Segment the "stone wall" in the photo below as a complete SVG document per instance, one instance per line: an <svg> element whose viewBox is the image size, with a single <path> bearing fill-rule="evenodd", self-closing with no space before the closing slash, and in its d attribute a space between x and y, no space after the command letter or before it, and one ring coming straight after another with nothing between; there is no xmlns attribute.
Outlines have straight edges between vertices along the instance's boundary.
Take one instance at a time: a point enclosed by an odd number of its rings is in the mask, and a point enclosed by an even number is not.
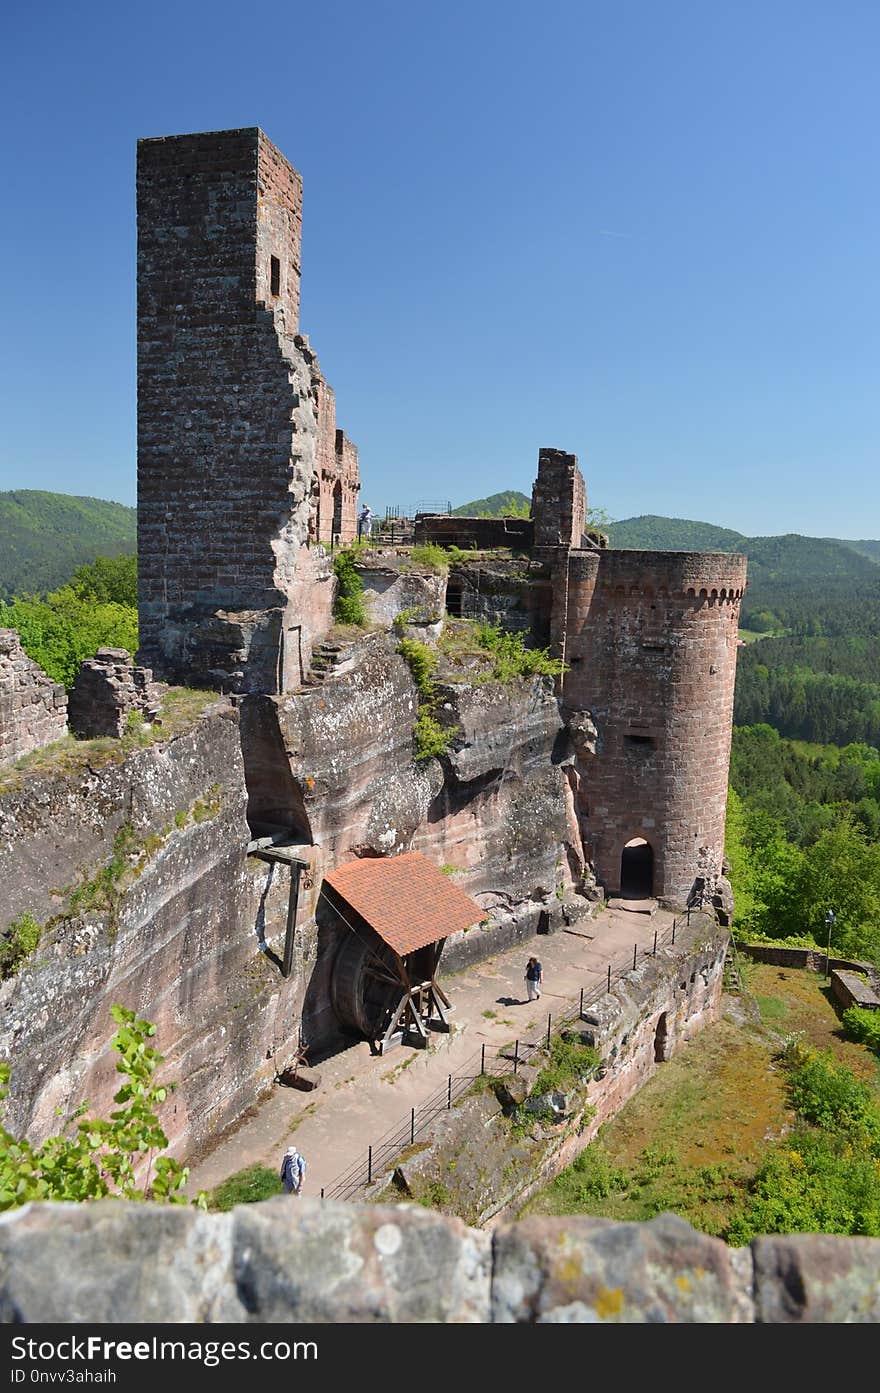
<svg viewBox="0 0 880 1393"><path fill-rule="evenodd" d="M608 893L620 891L623 849L632 839L645 839L653 856L652 894L675 905L685 902L697 884L713 890L722 864L740 601L745 581L746 557L737 555L611 551L561 553L556 560L553 643L568 665L561 694L567 712L588 712L597 730L595 755L579 762L578 802L586 853Z"/></svg>
<svg viewBox="0 0 880 1393"><path fill-rule="evenodd" d="M33 751L62 738L67 731L67 697L62 685L54 681L23 652L17 631L9 629L0 629L0 768Z"/></svg>
<svg viewBox="0 0 880 1393"><path fill-rule="evenodd" d="M534 523L531 519L515 517L472 518L445 514L417 514L414 520L414 540L415 544L432 543L447 547L455 546L467 550L491 550L503 548L526 552L532 548L534 537Z"/></svg>
<svg viewBox="0 0 880 1393"><path fill-rule="evenodd" d="M532 493L531 516L534 521L534 545L539 548L550 547L581 547L586 525L586 493L583 477L579 469L576 456L557 449L544 447L539 451L538 472Z"/></svg>
<svg viewBox="0 0 880 1393"><path fill-rule="evenodd" d="M105 1200L90 1204L31 1204L6 1215L0 1229L0 1320L21 1325L46 1324L284 1324L288 1330L314 1323L640 1323L877 1323L880 1319L880 1239L801 1235L756 1238L748 1247L733 1249L668 1213L640 1225L586 1217L534 1217L500 1227L491 1235L414 1205L360 1206L313 1199L281 1197L224 1213Z"/></svg>
<svg viewBox="0 0 880 1393"><path fill-rule="evenodd" d="M133 715L148 723L153 721L158 713L160 698L158 688L153 682L150 669L134 666L130 654L124 649L100 648L94 658L82 662L71 692L69 703L69 723L72 732L81 737L92 738L107 736L120 737L125 733L129 719Z"/></svg>
<svg viewBox="0 0 880 1393"><path fill-rule="evenodd" d="M314 525L314 484L324 469L337 470L335 408L308 340L298 333L302 180L260 131L255 128L140 141L138 145L138 536L141 657L159 679L232 691L283 691L288 677L283 637L293 628L305 650L311 564L303 550ZM356 465L350 450L344 461L349 494Z"/></svg>

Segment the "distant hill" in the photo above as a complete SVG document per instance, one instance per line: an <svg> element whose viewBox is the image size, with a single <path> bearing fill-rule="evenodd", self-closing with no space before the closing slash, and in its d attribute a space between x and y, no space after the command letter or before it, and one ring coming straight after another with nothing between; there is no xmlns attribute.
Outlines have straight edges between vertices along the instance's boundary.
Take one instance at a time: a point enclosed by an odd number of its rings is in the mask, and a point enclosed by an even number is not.
<svg viewBox="0 0 880 1393"><path fill-rule="evenodd" d="M654 550L707 551L743 551L747 540L744 535L732 530L706 523L691 520L650 515L643 515L613 523L606 528L610 546L620 548Z"/></svg>
<svg viewBox="0 0 880 1393"><path fill-rule="evenodd" d="M515 516L528 516L532 500L526 495L518 491L513 490L498 493L458 506L451 511L454 516L486 517Z"/></svg>
<svg viewBox="0 0 880 1393"><path fill-rule="evenodd" d="M880 541L874 540L857 540L827 539L825 540L839 540L840 544L857 552L880 564Z"/></svg>
<svg viewBox="0 0 880 1393"><path fill-rule="evenodd" d="M44 594L65 583L80 564L93 562L98 555L113 556L136 551L136 509L111 501L36 490L0 491L0 597L27 593Z"/></svg>

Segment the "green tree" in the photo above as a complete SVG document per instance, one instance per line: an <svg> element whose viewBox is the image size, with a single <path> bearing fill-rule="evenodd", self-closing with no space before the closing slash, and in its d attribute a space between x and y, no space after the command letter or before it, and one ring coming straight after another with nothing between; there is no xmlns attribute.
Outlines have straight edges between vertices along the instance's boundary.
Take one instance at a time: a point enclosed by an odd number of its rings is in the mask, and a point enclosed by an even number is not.
<svg viewBox="0 0 880 1393"><path fill-rule="evenodd" d="M73 1134L49 1137L39 1148L0 1127L0 1210L10 1209L34 1200L84 1201L113 1195L127 1199L187 1203L182 1191L188 1177L188 1169L172 1158L155 1154L169 1145L155 1110L167 1099L169 1086L157 1083L154 1076L163 1058L148 1042L155 1033L155 1026L120 1005L113 1005L110 1012L119 1027L110 1044L119 1056L116 1067L126 1080L113 1097L118 1106L106 1120L86 1116L85 1102L75 1113ZM8 1095L9 1065L0 1065L0 1104ZM135 1174L145 1161L145 1173L141 1184ZM201 1193L196 1202L205 1208L205 1198Z"/></svg>
<svg viewBox="0 0 880 1393"><path fill-rule="evenodd" d="M78 598L100 604L112 603L133 607L137 607L137 557L131 553L113 557L98 556L92 564L80 565L67 584Z"/></svg>

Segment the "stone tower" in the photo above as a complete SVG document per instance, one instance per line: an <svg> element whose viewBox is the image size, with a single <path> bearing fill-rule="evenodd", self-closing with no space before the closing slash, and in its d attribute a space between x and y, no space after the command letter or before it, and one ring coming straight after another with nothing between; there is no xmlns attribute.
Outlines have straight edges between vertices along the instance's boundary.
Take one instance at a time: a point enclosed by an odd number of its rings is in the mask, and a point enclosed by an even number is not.
<svg viewBox="0 0 880 1393"><path fill-rule="evenodd" d="M563 703L577 730L580 713L588 712L595 729L595 747L578 752L578 808L585 850L608 893L648 893L673 904L684 903L702 883L711 892L720 870L723 853L739 615L746 574L746 558L741 554L574 550L557 556L554 592L554 644L568 665L562 688Z"/></svg>
<svg viewBox="0 0 880 1393"><path fill-rule="evenodd" d="M302 196L301 177L259 129L251 128L138 141L138 533L141 660L161 679L234 691L277 692L296 686L302 680L314 635L329 622L328 558L306 544L330 540L333 518L319 519L319 501L339 480L336 536L353 535L357 484L356 453L335 426L335 404L307 339L298 333Z"/></svg>

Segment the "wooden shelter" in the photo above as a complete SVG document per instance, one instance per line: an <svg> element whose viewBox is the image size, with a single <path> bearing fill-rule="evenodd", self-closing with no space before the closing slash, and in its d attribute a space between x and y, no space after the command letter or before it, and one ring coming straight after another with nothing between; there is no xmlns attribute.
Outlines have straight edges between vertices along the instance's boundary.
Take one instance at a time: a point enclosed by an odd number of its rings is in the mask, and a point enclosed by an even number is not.
<svg viewBox="0 0 880 1393"><path fill-rule="evenodd" d="M447 1014L453 1007L436 980L439 960L448 934L476 925L484 916L484 910L422 853L412 852L389 858L364 858L348 862L325 877L322 893L344 931L333 966L330 996L339 1023L369 1038L379 1053L404 1040L424 1047L429 1029L448 1030Z"/></svg>

